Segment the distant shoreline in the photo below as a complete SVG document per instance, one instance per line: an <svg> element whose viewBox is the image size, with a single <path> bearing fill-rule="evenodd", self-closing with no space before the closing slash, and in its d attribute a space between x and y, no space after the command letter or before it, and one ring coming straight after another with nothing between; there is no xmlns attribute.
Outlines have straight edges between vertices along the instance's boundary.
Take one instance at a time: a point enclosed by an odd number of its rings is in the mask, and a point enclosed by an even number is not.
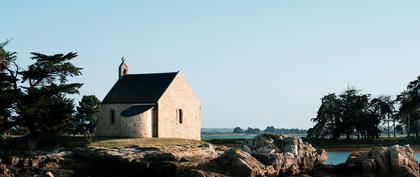
<svg viewBox="0 0 420 177"><path fill-rule="evenodd" d="M403 146L409 144L416 152L420 152L420 137L413 137L409 138L403 137L396 138L391 138L369 139L360 140L354 139L347 140L345 139L336 140L324 139L310 139L302 138L307 142L312 144L315 148L320 149L324 149L331 152L341 152L362 151L366 151L370 150L374 146L392 146L397 145ZM229 147L235 147L240 146L243 142L257 134L238 134L228 133L226 134L214 134L204 135L202 140L216 145L223 145Z"/></svg>

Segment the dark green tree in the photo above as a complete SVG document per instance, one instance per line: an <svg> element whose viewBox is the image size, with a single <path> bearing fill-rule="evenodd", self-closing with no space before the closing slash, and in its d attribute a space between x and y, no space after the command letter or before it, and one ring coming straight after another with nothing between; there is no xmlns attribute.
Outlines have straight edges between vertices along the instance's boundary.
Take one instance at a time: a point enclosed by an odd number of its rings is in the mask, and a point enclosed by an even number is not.
<svg viewBox="0 0 420 177"><path fill-rule="evenodd" d="M87 96L83 96L83 97L79 103L79 106L77 106L77 112L74 118L75 118L73 122L74 129L73 133L76 134L83 134L87 132L92 133L95 126L96 126L96 122L99 116L100 106L100 100L94 95L89 95Z"/></svg>
<svg viewBox="0 0 420 177"><path fill-rule="evenodd" d="M70 122L71 116L74 112L73 107L74 109L73 101L65 98L69 94L78 94L78 89L83 85L79 83L68 83L67 78L80 75L81 68L74 66L70 61L78 55L75 53L71 52L67 54L46 55L38 53L32 53L32 58L36 62L30 65L29 65L27 69L21 72L22 80L28 86L22 86L23 95L17 107L18 120L20 124L28 127L31 134L36 135L39 133L45 133L56 134L63 133L66 129L59 129L56 127L71 127L68 123ZM46 106L52 106L55 109L50 109Z"/></svg>
<svg viewBox="0 0 420 177"><path fill-rule="evenodd" d="M244 133L244 130L239 127L235 127L233 130L233 133L239 133L237 134Z"/></svg>
<svg viewBox="0 0 420 177"><path fill-rule="evenodd" d="M352 134L356 134L358 140L361 136L363 138L372 137L378 137L380 132L377 126L380 122L373 117L369 115L369 99L370 95L360 94L360 90L352 89L347 89L344 93L339 96L342 102L342 122L339 127L344 133L348 140Z"/></svg>
<svg viewBox="0 0 420 177"><path fill-rule="evenodd" d="M18 74L19 68L15 62L16 58L16 52L7 52L4 48L9 41L5 41L7 42L0 43L0 134L17 125L13 120L12 114L15 108L17 99L20 97L20 90L17 85L18 81Z"/></svg>
<svg viewBox="0 0 420 177"><path fill-rule="evenodd" d="M371 100L371 110L374 110L374 114L376 114L380 120L382 120L387 126L387 130L388 138L390 138L390 122L392 121L395 110L394 103L390 96L380 96ZM394 125L395 127L395 122Z"/></svg>
<svg viewBox="0 0 420 177"><path fill-rule="evenodd" d="M378 138L380 133L379 126L381 121L380 116L381 114L380 109L371 106L370 98L370 94L361 94L359 90L353 89L348 89L338 96L335 94L329 94L323 97L321 105L317 113L317 117L312 119L315 125L308 133L308 137L320 138L324 138L328 136L333 139L337 139L344 135L348 138L355 134L359 138Z"/></svg>
<svg viewBox="0 0 420 177"><path fill-rule="evenodd" d="M340 124L341 126L341 102L338 97L334 94L328 94L321 99L321 105L317 113L317 117L312 119L312 121L316 123L315 124L314 128L309 132L313 137L319 138L323 138L327 136L329 136L333 139L338 139L341 133L341 131L339 127Z"/></svg>
<svg viewBox="0 0 420 177"><path fill-rule="evenodd" d="M68 83L67 78L80 75L81 68L74 66L70 61L75 58L78 54L71 52L67 54L46 55L38 53L32 53L32 58L35 62L27 67L27 69L23 69L16 64L16 57L14 52L6 52L3 48L8 42L0 44L0 131L6 130L12 127L25 128L29 129L29 133L36 135L39 133L57 134L65 132L69 126L69 121L73 115L74 111L73 100L66 98L67 95L77 93L82 84L78 83Z"/></svg>
<svg viewBox="0 0 420 177"><path fill-rule="evenodd" d="M402 119L406 126L407 133L407 137L410 137L413 127L417 137L418 135L419 137L418 119L420 116L419 107L420 109L420 76L416 78L418 79L412 81L408 84L407 89L397 96L397 101L399 105L399 113L402 117Z"/></svg>

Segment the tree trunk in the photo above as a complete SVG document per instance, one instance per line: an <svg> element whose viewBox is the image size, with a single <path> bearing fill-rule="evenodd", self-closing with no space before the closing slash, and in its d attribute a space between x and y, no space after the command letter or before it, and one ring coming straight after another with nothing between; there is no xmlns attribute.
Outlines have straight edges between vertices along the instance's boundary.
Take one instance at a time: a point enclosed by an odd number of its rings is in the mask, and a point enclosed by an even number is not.
<svg viewBox="0 0 420 177"><path fill-rule="evenodd" d="M417 118L414 119L414 123L416 135L417 138L419 136L418 127L418 125L417 120L418 122Z"/></svg>
<svg viewBox="0 0 420 177"><path fill-rule="evenodd" d="M387 125L388 133L388 138L390 138L390 118L388 117Z"/></svg>
<svg viewBox="0 0 420 177"><path fill-rule="evenodd" d="M410 113L407 113L407 117L406 115L407 119L407 137L410 137L411 131L410 132L411 128L411 126L410 128L411 124L410 115L411 117Z"/></svg>
<svg viewBox="0 0 420 177"><path fill-rule="evenodd" d="M360 137L360 131L357 130L357 138L359 141Z"/></svg>
<svg viewBox="0 0 420 177"><path fill-rule="evenodd" d="M395 125L395 120L393 120L393 132L394 138L396 138L396 134Z"/></svg>

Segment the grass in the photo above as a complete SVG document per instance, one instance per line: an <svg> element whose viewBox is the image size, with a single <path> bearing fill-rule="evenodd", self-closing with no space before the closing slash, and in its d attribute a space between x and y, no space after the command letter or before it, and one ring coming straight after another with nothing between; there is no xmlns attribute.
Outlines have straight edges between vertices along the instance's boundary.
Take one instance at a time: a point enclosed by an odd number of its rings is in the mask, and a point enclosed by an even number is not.
<svg viewBox="0 0 420 177"><path fill-rule="evenodd" d="M116 148L134 147L145 148L159 148L167 146L176 145L180 145L187 146L196 147L200 145L205 144L205 142L197 140L180 139L176 138L120 138L118 139L107 139L97 140L89 144L89 146L94 147Z"/></svg>
<svg viewBox="0 0 420 177"><path fill-rule="evenodd" d="M37 137L36 139L24 136L8 136L5 142L0 140L0 149L12 152L30 152L40 150L45 151L55 150L59 148L63 148L69 150L71 150L77 147L91 147L114 148L124 148L128 147L145 148L159 148L167 146L175 145L179 145L195 147L206 143L207 142L196 140L181 139L171 138L128 138L106 137L95 137L90 140L88 138L81 136L47 136Z"/></svg>

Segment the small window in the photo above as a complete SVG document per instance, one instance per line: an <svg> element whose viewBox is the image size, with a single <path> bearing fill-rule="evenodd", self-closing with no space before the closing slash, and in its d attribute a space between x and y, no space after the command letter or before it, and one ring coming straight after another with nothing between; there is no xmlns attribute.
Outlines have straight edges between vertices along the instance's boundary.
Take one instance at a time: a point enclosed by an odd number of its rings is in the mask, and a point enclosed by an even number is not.
<svg viewBox="0 0 420 177"><path fill-rule="evenodd" d="M116 119L115 115L115 111L113 110L110 111L111 117L111 124L115 124Z"/></svg>
<svg viewBox="0 0 420 177"><path fill-rule="evenodd" d="M177 117L180 124L184 123L183 122L183 110L182 109L178 109L177 113Z"/></svg>

